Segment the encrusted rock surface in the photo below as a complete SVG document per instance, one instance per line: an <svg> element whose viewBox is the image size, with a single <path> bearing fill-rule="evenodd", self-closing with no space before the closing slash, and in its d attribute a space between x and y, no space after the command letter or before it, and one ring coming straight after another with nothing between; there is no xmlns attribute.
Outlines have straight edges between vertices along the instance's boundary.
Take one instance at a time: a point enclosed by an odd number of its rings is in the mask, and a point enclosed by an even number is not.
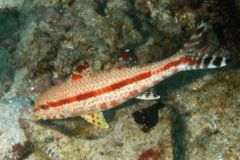
<svg viewBox="0 0 240 160"><path fill-rule="evenodd" d="M108 130L102 130L90 125L82 125L77 129L79 133L69 137L56 130L56 127L43 126L39 124L30 123L29 128L25 130L30 134L30 140L35 142L35 147L44 152L49 157L53 159L62 159L66 160L70 158L74 160L80 159L96 159L100 160L115 159L137 159L142 160L156 157L169 160L173 158L172 150L171 131L172 122L171 113L169 110L164 110L160 113L159 118L160 123L159 123L148 132L143 132L134 120L130 110L125 108L117 111L117 113ZM83 133L87 135L87 137L83 137ZM140 106L135 106L131 108L137 108Z"/></svg>
<svg viewBox="0 0 240 160"><path fill-rule="evenodd" d="M238 144L239 140L239 118L240 94L239 82L240 74L239 70L233 70L229 68L211 71L198 71L181 73L162 83L158 86L160 94L167 105L162 109L153 110L148 108L143 111L143 107L154 105L153 103L145 102L136 102L128 108L125 108L127 104L116 110L116 114L109 120L110 128L106 130L102 130L88 124L80 118L71 120L52 122L51 121L38 123L38 124L30 122L25 131L28 133L30 141L34 142L36 150L42 152L47 157L58 159L80 158L87 159L114 159L117 157L120 159L129 159L150 160L151 158L162 159L210 159L236 159L240 156L238 150L240 149ZM136 110L140 110L140 113L147 112L150 116L140 114L140 120L141 124L137 124L133 116ZM147 126L141 125L145 121L149 121L149 123L153 123L152 128L144 128ZM38 157L43 155L34 152L34 156ZM157 114L159 118L154 118Z"/></svg>
<svg viewBox="0 0 240 160"><path fill-rule="evenodd" d="M8 9L12 8L19 7L24 3L24 0L0 0L0 9Z"/></svg>
<svg viewBox="0 0 240 160"><path fill-rule="evenodd" d="M42 1L35 0L33 1L25 1L23 6L14 11L2 14L3 19L9 19L2 32L8 34L0 39L2 43L0 46L5 49L12 56L11 63L12 69L26 68L28 71L22 89L17 90L16 93L30 96L37 95L43 90L48 88L53 78L66 79L71 73L77 64L85 61L89 62L92 68L98 71L111 68L124 50L131 49L139 59L140 65L168 57L176 52L182 45L186 38L190 36L202 17L199 13L205 13L203 18L208 17L215 18L209 12L205 12L206 8L211 7L211 3L204 2L192 3L183 1L176 3L173 1L153 1L137 0L133 2L126 0L100 1L77 0L71 1L48 0ZM226 17L218 17L219 21ZM198 9L194 12L194 7Z"/></svg>
<svg viewBox="0 0 240 160"><path fill-rule="evenodd" d="M29 151L29 148L30 144L24 132L19 123L19 119L24 118L29 118L29 114L31 113L32 107L31 102L28 98L24 97L16 97L16 98L1 100L0 103L0 127L1 125L0 132L0 159L5 160L13 160L21 158L21 157Z"/></svg>
<svg viewBox="0 0 240 160"><path fill-rule="evenodd" d="M7 91L11 85L12 82L13 70L11 66L11 64L9 64L9 61L10 57L7 52L6 50L0 50L0 63L1 61L0 68L0 96L3 96L5 90L6 91Z"/></svg>
<svg viewBox="0 0 240 160"><path fill-rule="evenodd" d="M132 159L144 160L157 159L238 159L239 155L239 106L240 102L239 41L240 28L238 23L239 7L239 2L207 0L199 1L193 1L137 0L133 1L125 0L97 0L93 1L85 0L1 0L0 9L11 9L2 11L0 17L1 23L0 32L0 60L4 62L0 64L0 97L7 99L0 101L0 106L3 110L0 114L1 131L0 158L18 159L23 155L25 160L72 159ZM196 71L181 73L159 84L157 89L165 106L162 110L160 103L146 102L139 103L135 101L116 109L116 114L109 113L110 129L102 130L88 124L80 118L56 121L34 122L21 118L21 125L25 131L26 137L19 126L18 118L23 117L21 108L27 110L32 107L28 100L19 98L9 99L16 96L28 96L33 99L45 90L53 85L60 83L69 76L77 64L87 61L95 71L99 71L112 68L127 48L136 55L141 65L168 57L176 52L190 35L201 21L207 21L213 25L213 29L220 38L221 46L230 50L233 57L233 66L218 70L208 71ZM24 144L29 145L29 141L35 148L30 151L26 149ZM18 139L12 135L19 132ZM29 151L30 155L24 155Z"/></svg>
<svg viewBox="0 0 240 160"><path fill-rule="evenodd" d="M170 90L172 85L179 89L174 92L170 93L171 97L169 101L172 105L178 106L178 108L184 116L184 123L186 127L183 133L185 138L186 139L179 139L179 144L183 140L186 146L184 153L186 159L192 159L193 157L198 160L203 159L238 159L240 156L238 151L240 148L238 144L240 131L239 119L240 111L239 113L240 101L240 88L239 84L240 72L239 70L223 69L225 70L213 71L203 71L199 73L188 73L180 75L177 84L175 79L166 83ZM183 85L187 79L189 84ZM201 77L198 76L202 73Z"/></svg>

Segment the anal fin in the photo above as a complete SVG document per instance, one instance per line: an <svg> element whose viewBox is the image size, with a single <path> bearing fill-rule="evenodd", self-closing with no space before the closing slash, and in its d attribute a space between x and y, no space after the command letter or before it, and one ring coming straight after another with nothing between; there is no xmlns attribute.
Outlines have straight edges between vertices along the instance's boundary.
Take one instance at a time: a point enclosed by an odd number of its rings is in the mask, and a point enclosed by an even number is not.
<svg viewBox="0 0 240 160"><path fill-rule="evenodd" d="M93 113L85 115L81 115L82 119L83 118L90 123L100 128L109 128L109 126L104 117L103 113L101 112L96 112L98 113Z"/></svg>
<svg viewBox="0 0 240 160"><path fill-rule="evenodd" d="M136 99L145 100L153 100L160 99L160 96L156 94L155 90L152 88L151 88L147 90L136 97L135 96Z"/></svg>

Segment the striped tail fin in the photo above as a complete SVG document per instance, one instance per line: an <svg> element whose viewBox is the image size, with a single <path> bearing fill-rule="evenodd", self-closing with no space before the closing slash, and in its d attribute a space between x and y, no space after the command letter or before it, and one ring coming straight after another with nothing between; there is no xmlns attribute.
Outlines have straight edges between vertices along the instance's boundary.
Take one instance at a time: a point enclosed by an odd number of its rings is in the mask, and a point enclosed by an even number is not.
<svg viewBox="0 0 240 160"><path fill-rule="evenodd" d="M218 68L223 67L227 65L231 62L231 59L227 57L223 56L218 56L205 54L204 56L196 57L191 57L192 61L192 62L188 67L189 70L199 69L203 69Z"/></svg>
<svg viewBox="0 0 240 160"><path fill-rule="evenodd" d="M212 31L212 27L206 23L202 23L197 29L196 31L184 45L182 49L181 49L176 53L183 55L190 58L192 62L191 62L187 68L188 69L203 69L216 68L223 67L227 65L232 61L229 57L229 52L226 50L220 47L216 34Z"/></svg>

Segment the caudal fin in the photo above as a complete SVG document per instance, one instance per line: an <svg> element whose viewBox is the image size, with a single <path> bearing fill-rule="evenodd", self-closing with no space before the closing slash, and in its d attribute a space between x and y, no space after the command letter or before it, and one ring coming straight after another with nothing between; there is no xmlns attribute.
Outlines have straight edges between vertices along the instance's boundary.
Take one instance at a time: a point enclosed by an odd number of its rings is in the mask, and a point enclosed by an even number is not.
<svg viewBox="0 0 240 160"><path fill-rule="evenodd" d="M231 59L229 57L221 56L209 55L205 54L204 56L196 57L191 57L192 61L193 60L191 64L188 67L188 69L193 69L191 70L198 69L203 69L218 68L223 67L227 65L231 62Z"/></svg>
<svg viewBox="0 0 240 160"><path fill-rule="evenodd" d="M223 67L227 65L232 61L229 57L229 52L226 50L220 47L217 36L216 35L212 30L212 26L206 23L201 23L203 24L199 25L196 31L184 45L183 48L178 51L178 54L184 55L187 57L191 58L192 62L189 64L188 69L201 69L216 68Z"/></svg>

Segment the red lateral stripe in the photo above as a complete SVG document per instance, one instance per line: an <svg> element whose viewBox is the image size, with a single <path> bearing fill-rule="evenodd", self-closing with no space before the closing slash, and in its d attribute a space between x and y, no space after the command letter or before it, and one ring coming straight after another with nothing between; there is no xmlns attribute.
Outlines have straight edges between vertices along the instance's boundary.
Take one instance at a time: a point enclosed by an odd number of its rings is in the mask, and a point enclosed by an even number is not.
<svg viewBox="0 0 240 160"><path fill-rule="evenodd" d="M181 58L175 61L173 61L169 63L168 63L162 67L158 69L157 69L155 74L157 74L170 68L174 66L177 66L181 64L186 63L189 65L192 65L196 62L194 60L189 57L184 57L182 58Z"/></svg>
<svg viewBox="0 0 240 160"><path fill-rule="evenodd" d="M133 77L129 78L113 84L99 89L94 91L92 91L82 94L76 95L78 96L71 97L54 102L51 102L46 105L37 106L34 110L34 112L38 111L41 109L48 109L53 107L57 107L65 104L70 103L77 101L83 100L96 96L113 91L132 83L145 79L151 76L153 72L149 71L148 72L142 73ZM176 66L182 63L187 63L192 64L193 62L192 58L184 57L174 61L170 62L158 69L153 73L156 74L157 74L174 66Z"/></svg>
<svg viewBox="0 0 240 160"><path fill-rule="evenodd" d="M35 108L34 111L35 112L40 110L41 109L48 109L53 107L57 107L65 104L86 99L103 94L115 90L132 83L135 82L142 80L151 76L151 71L143 73L131 78L113 84L99 89L94 91L92 91L72 97L60 100L55 102L51 102L46 105L42 105Z"/></svg>

